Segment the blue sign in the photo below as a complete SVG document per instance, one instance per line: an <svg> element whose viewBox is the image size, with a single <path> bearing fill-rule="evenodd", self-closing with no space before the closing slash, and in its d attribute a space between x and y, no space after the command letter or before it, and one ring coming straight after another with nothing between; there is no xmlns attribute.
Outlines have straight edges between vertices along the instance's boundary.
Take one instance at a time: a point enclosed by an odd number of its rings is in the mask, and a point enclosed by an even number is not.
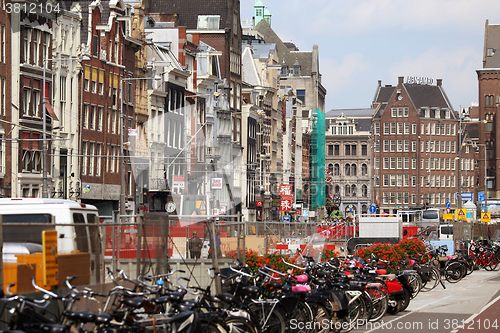
<svg viewBox="0 0 500 333"><path fill-rule="evenodd" d="M471 192L463 192L462 195L462 201L473 201L473 193ZM459 195L457 191L456 196L457 194L457 200L459 199Z"/></svg>
<svg viewBox="0 0 500 333"><path fill-rule="evenodd" d="M283 218L283 222L285 223L289 223L290 221L290 215L284 215Z"/></svg>
<svg viewBox="0 0 500 333"><path fill-rule="evenodd" d="M303 217L309 217L309 210L307 209L305 209L301 212L303 213Z"/></svg>
<svg viewBox="0 0 500 333"><path fill-rule="evenodd" d="M371 213L375 213L376 211L376 206L375 205L371 205L369 208L369 212Z"/></svg>
<svg viewBox="0 0 500 333"><path fill-rule="evenodd" d="M446 208L450 208L451 206L451 205L450 201L446 201Z"/></svg>
<svg viewBox="0 0 500 333"><path fill-rule="evenodd" d="M484 201L485 197L485 193L483 192L478 192L478 201Z"/></svg>

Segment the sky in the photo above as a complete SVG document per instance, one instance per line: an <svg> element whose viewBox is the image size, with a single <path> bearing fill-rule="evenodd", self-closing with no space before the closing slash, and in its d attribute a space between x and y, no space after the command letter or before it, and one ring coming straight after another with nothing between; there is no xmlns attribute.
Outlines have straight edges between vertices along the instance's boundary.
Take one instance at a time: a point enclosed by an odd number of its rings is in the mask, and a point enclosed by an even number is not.
<svg viewBox="0 0 500 333"><path fill-rule="evenodd" d="M399 76L407 76L432 78L435 86L437 79L442 79L444 90L455 110L478 102L478 84L476 70L482 68L485 26L486 19L491 24L500 24L500 0L494 0L354 0L261 0L272 14L271 27L283 41L293 41L301 51L311 51L314 44L319 45L320 65L323 86L327 89L326 110L337 109L370 108L379 79L385 85L397 85ZM254 15L254 0L241 0L241 19L251 19Z"/></svg>

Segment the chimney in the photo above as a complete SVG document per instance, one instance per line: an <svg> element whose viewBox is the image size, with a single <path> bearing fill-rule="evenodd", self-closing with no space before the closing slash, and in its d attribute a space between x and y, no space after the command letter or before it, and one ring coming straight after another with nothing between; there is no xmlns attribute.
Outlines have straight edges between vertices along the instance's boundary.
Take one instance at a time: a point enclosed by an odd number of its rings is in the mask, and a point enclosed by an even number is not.
<svg viewBox="0 0 500 333"><path fill-rule="evenodd" d="M442 79L437 79L436 82L437 82L437 86L442 86Z"/></svg>
<svg viewBox="0 0 500 333"><path fill-rule="evenodd" d="M404 77L400 77L402 76L398 77L398 85L400 85L404 83Z"/></svg>

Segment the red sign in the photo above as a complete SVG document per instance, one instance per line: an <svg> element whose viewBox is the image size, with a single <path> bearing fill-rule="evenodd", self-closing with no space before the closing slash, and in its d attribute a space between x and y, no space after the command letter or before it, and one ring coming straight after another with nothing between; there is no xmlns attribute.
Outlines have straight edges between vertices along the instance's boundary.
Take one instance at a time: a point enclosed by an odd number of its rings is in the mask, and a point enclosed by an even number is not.
<svg viewBox="0 0 500 333"><path fill-rule="evenodd" d="M291 196L293 195L292 190L292 185L290 184L281 184L280 187L280 196L284 196L286 197Z"/></svg>
<svg viewBox="0 0 500 333"><path fill-rule="evenodd" d="M451 208L446 208L447 215L448 214L451 212Z"/></svg>
<svg viewBox="0 0 500 333"><path fill-rule="evenodd" d="M261 202L260 200L256 202L257 207L262 207L263 205L262 200Z"/></svg>
<svg viewBox="0 0 500 333"><path fill-rule="evenodd" d="M295 215L301 216L302 214L302 210L301 209L297 209Z"/></svg>
<svg viewBox="0 0 500 333"><path fill-rule="evenodd" d="M282 199L281 202L280 207L280 211L291 211L292 205L292 200L290 199Z"/></svg>
<svg viewBox="0 0 500 333"><path fill-rule="evenodd" d="M327 175L326 180L327 183L331 183L333 179L332 176L328 176Z"/></svg>

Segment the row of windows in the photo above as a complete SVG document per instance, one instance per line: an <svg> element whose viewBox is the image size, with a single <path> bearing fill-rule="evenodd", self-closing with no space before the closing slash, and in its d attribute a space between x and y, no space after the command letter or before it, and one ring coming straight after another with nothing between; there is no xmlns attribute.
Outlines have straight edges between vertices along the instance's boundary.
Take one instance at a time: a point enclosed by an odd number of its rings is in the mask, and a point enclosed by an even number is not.
<svg viewBox="0 0 500 333"><path fill-rule="evenodd" d="M357 165L355 164L351 164L347 163L344 167L344 176L357 176ZM337 164L329 164L328 166L329 173L335 176L340 176L341 174L340 170L340 166L337 162ZM361 171L361 176L366 176L368 172L367 171L368 169L367 164L362 164Z"/></svg>
<svg viewBox="0 0 500 333"><path fill-rule="evenodd" d="M383 192L383 204L417 204L417 194L411 194L411 195L407 192ZM456 205L456 198L454 193L430 193L426 194L422 194L420 197L420 204L429 203L432 205L444 205L448 200L452 205Z"/></svg>
<svg viewBox="0 0 500 333"><path fill-rule="evenodd" d="M347 185L343 186L344 191L342 193L340 185L335 185L334 189L334 193L340 195L344 197L354 197L358 196L357 190L357 186L353 184L354 185L345 184ZM362 185L361 187L361 191L360 196L363 197L367 197L368 195L368 189L367 185Z"/></svg>
<svg viewBox="0 0 500 333"><path fill-rule="evenodd" d="M108 173L120 173L120 167L119 161L120 153L119 145L105 145L101 143L82 141L82 148L83 159L82 164L82 174L92 176L101 176L101 161L104 157L104 171Z"/></svg>
<svg viewBox="0 0 500 333"><path fill-rule="evenodd" d="M426 140L425 142L421 140L421 147L420 151L423 152L450 153L456 153L456 141L442 141ZM383 140L383 152L410 152L410 140ZM417 141L411 141L411 152L417 152ZM375 152L379 152L380 150L379 140L376 140L374 148L375 148ZM468 147L466 152L468 153Z"/></svg>
<svg viewBox="0 0 500 333"><path fill-rule="evenodd" d="M350 135L354 134L354 125L349 125L348 127L347 123L339 123L339 124L331 126L331 134L334 135L345 135L349 134Z"/></svg>
<svg viewBox="0 0 500 333"><path fill-rule="evenodd" d="M353 156L357 156L358 153L356 144L344 144L344 155ZM339 143L334 145L328 145L327 151L328 155L333 156L340 156L340 147ZM366 144L362 144L364 145L361 145L361 155L363 156L367 156L368 152L368 147Z"/></svg>
<svg viewBox="0 0 500 333"><path fill-rule="evenodd" d="M406 174L395 174L389 175L385 174L387 175L383 175L382 186L385 187L417 187L417 177ZM420 182L420 187L436 187L438 188L455 187L455 175L429 175L425 176L421 176ZM377 178L376 177L375 185L376 187L380 186ZM473 176L470 176L472 181Z"/></svg>
<svg viewBox="0 0 500 333"><path fill-rule="evenodd" d="M28 27L23 28L23 59L21 59L22 62L27 63L38 66L43 66L44 59L49 59L48 55L50 40L50 34L46 32Z"/></svg>
<svg viewBox="0 0 500 333"><path fill-rule="evenodd" d="M443 124L426 122L421 124L421 128L420 135L441 135L456 136L456 124L449 124L451 123ZM383 122L383 135L410 135L410 124L411 126L411 134L416 136L417 132L417 124L413 123L411 124L408 122ZM373 131L375 135L380 135L380 123L374 123Z"/></svg>

